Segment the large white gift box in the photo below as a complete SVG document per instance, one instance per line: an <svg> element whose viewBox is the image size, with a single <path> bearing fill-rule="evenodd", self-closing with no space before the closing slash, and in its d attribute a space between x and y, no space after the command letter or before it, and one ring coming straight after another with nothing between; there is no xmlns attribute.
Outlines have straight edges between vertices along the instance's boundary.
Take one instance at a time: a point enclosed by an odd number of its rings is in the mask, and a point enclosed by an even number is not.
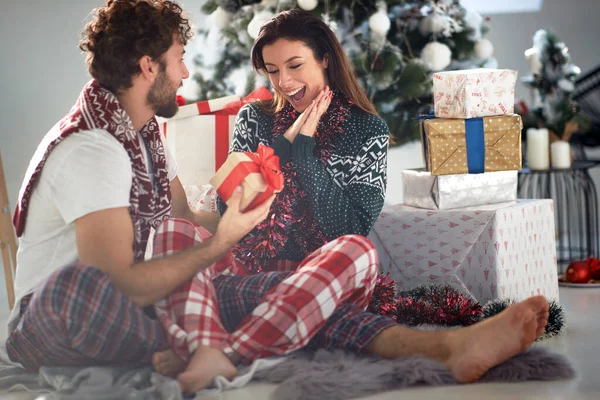
<svg viewBox="0 0 600 400"><path fill-rule="evenodd" d="M514 202L449 210L425 210L400 204L384 207L369 236L376 246L382 271L387 272L395 279L399 290L408 290L421 285L450 285L473 297L481 303L500 298L518 301L534 295L544 295L549 300L558 300L558 286L553 201L549 200L519 200Z"/></svg>
<svg viewBox="0 0 600 400"><path fill-rule="evenodd" d="M517 78L517 71L504 69L481 69L435 72L432 77L433 83L434 109L435 116L441 118L472 118L499 115L514 114L514 102L515 86Z"/></svg>

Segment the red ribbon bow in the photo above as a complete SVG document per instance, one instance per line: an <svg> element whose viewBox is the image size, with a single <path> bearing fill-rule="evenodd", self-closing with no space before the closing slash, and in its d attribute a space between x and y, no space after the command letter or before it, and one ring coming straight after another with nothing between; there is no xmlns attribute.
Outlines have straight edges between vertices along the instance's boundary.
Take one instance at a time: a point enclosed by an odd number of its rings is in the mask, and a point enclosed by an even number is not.
<svg viewBox="0 0 600 400"><path fill-rule="evenodd" d="M274 150L270 147L259 145L255 153L248 152L244 152L252 161L241 162L233 169L225 181L218 187L217 192L222 199L226 201L231 197L235 188L241 184L248 174L255 173L260 173L263 177L267 185L266 190L257 196L246 209L245 211L251 210L259 205L269 198L273 193L281 191L284 185L284 177L280 170L279 161L279 157L275 155Z"/></svg>
<svg viewBox="0 0 600 400"><path fill-rule="evenodd" d="M245 153L253 162L259 166L260 173L265 179L267 185L277 191L281 191L283 189L284 181L284 177L280 170L279 157L275 155L273 148L263 145L259 145L256 153Z"/></svg>

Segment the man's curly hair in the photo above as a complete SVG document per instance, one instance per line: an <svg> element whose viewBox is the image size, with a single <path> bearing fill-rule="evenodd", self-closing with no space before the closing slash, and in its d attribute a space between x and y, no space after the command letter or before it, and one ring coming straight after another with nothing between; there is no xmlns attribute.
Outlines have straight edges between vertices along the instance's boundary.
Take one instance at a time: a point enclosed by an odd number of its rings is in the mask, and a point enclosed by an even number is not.
<svg viewBox="0 0 600 400"><path fill-rule="evenodd" d="M184 46L194 36L187 17L179 5L167 0L107 0L106 6L95 9L93 19L86 26L79 45L80 49L88 53L86 59L90 75L101 85L116 93L132 86L132 78L141 72L138 62L141 57L148 56L162 64L162 56L173 43L173 35L178 34Z"/></svg>

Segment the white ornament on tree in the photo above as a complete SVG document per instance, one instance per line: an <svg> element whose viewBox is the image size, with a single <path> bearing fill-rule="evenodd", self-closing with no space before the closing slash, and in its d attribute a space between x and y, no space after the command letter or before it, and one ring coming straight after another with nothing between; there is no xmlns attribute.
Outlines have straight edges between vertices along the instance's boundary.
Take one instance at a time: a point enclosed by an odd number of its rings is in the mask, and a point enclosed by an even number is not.
<svg viewBox="0 0 600 400"><path fill-rule="evenodd" d="M232 14L220 7L217 7L215 11L212 13L212 17L214 22L216 26L220 29L226 28L229 24L231 20Z"/></svg>
<svg viewBox="0 0 600 400"><path fill-rule="evenodd" d="M477 58L484 60L488 59L492 57L494 51L494 47L492 43L487 39L481 39L476 42L474 47L474 51Z"/></svg>
<svg viewBox="0 0 600 400"><path fill-rule="evenodd" d="M389 30L391 26L391 22L389 18L385 9L381 8L379 10L370 16L368 21L369 27L371 31L378 35L382 36L386 36L386 35Z"/></svg>
<svg viewBox="0 0 600 400"><path fill-rule="evenodd" d="M450 48L446 45L438 42L431 42L424 47L421 52L421 59L430 70L434 72L443 70L450 65L451 61L451 52Z"/></svg>
<svg viewBox="0 0 600 400"><path fill-rule="evenodd" d="M304 10L309 11L310 11L316 8L318 4L318 0L298 0L298 7Z"/></svg>
<svg viewBox="0 0 600 400"><path fill-rule="evenodd" d="M257 12L249 23L247 29L249 36L253 39L257 38L261 28L263 24L270 20L273 16L272 12L266 11Z"/></svg>
<svg viewBox="0 0 600 400"><path fill-rule="evenodd" d="M430 26L431 32L435 34L440 33L449 29L450 27L450 23L448 19L439 14L435 13L429 17L431 18L430 22Z"/></svg>

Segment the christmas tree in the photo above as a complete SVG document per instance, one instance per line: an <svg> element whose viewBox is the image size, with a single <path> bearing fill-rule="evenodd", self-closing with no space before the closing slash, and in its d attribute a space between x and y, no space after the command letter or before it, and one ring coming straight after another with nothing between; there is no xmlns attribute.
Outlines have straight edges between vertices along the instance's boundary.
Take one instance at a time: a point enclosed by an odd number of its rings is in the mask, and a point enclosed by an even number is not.
<svg viewBox="0 0 600 400"><path fill-rule="evenodd" d="M572 98L572 94L575 89L575 81L581 70L572 61L567 46L554 33L541 29L536 32L533 39L534 46L527 50L525 54L529 62L532 74L522 80L534 91L534 103L532 109L524 115L525 128L532 127L546 127L560 139L567 141L575 131L583 132L589 127L589 122L585 116L579 112L579 108Z"/></svg>
<svg viewBox="0 0 600 400"><path fill-rule="evenodd" d="M396 145L419 138L418 124L412 118L430 111L432 104L432 92L431 73L437 71L496 66L492 44L484 37L488 30L487 22L477 12L466 10L455 0L406 1L402 0L375 1L335 0L206 0L201 12L212 15L211 29L199 29L199 35L205 38L217 29L221 38L215 63L210 63L200 55L195 60L197 69L194 78L198 84L198 99L208 99L233 94L245 94L259 86L268 86L268 80L252 71L249 58L251 47L261 25L276 13L287 9L298 8L310 11L321 17L335 33L353 64L359 81L380 114L386 120Z"/></svg>

